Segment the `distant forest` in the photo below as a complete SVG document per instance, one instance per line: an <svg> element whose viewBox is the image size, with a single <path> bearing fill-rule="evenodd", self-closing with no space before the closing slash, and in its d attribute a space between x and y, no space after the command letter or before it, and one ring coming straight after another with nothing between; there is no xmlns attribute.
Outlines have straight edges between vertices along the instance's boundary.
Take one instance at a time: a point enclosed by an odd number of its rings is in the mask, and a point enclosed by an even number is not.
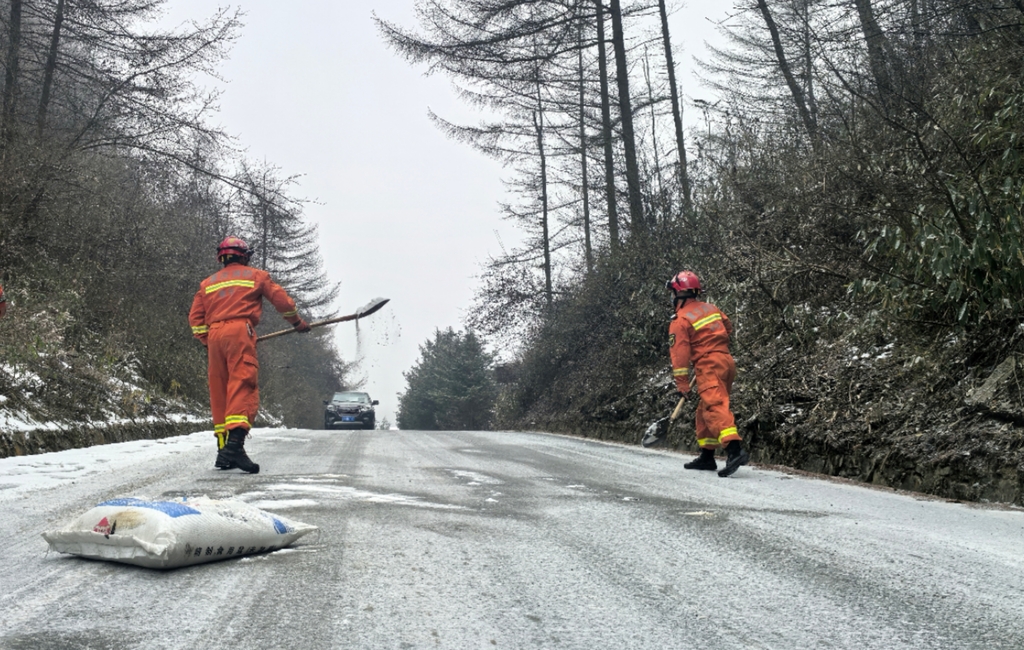
<svg viewBox="0 0 1024 650"><path fill-rule="evenodd" d="M199 406L206 404L206 352L192 338L186 315L199 282L218 267L215 248L226 234L240 235L256 249L252 264L265 269L296 298L306 319L329 315L337 288L323 274L315 227L303 218L303 201L294 195L294 178L274 166L245 159L240 145L210 124L218 97L195 81L207 74L214 77L241 27L236 10L211 8L212 16L169 31L156 26L163 0L6 0L0 4L0 56L3 66L0 100L0 274L11 306L0 326L0 392L14 399L4 406L31 409L41 402L50 405L50 414L77 421L136 415L152 398L136 395L150 391ZM315 426L322 414L321 398L344 385L347 369L326 336L279 339L261 347L261 381L267 413L290 424ZM113 395L108 379L120 378L133 388ZM283 325L271 309L263 324L272 329Z"/></svg>

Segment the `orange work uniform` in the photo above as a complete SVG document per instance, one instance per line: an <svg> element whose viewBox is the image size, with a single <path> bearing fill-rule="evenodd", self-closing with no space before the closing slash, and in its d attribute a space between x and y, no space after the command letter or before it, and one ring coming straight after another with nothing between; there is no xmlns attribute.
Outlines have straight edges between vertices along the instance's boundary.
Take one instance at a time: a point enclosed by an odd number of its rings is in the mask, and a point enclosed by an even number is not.
<svg viewBox="0 0 1024 650"><path fill-rule="evenodd" d="M741 437L737 433L734 416L730 409L729 398L736 371L735 362L729 351L729 341L733 328L727 316L712 304L689 298L678 307L669 327L669 343L673 374L679 393L690 393L690 374L692 365L700 400L696 412L696 434L698 445L704 449L715 449Z"/></svg>
<svg viewBox="0 0 1024 650"><path fill-rule="evenodd" d="M294 300L263 271L237 263L231 263L202 282L194 298L189 316L192 333L208 348L208 375L212 416L219 447L223 447L226 432L231 429L249 429L257 413L259 404L258 377L258 363L255 328L262 316L262 300L265 296L279 313L293 325L300 321Z"/></svg>

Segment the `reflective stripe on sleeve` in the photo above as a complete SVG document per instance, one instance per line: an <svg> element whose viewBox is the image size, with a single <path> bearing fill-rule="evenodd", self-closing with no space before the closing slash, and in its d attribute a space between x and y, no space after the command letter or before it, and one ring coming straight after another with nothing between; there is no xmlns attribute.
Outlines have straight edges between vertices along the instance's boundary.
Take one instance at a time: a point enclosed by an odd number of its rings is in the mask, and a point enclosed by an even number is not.
<svg viewBox="0 0 1024 650"><path fill-rule="evenodd" d="M689 376L689 368L674 368L672 372L674 377L683 376Z"/></svg>
<svg viewBox="0 0 1024 650"><path fill-rule="evenodd" d="M297 309L281 313L282 317L287 318L295 317L298 313Z"/></svg>
<svg viewBox="0 0 1024 650"><path fill-rule="evenodd" d="M255 288L255 281L249 280L231 280L208 285L205 290L205 294L209 294L228 287L236 287Z"/></svg>
<svg viewBox="0 0 1024 650"><path fill-rule="evenodd" d="M700 319L693 323L694 330L698 330L712 323L713 322L722 320L722 313L716 313Z"/></svg>
<svg viewBox="0 0 1024 650"><path fill-rule="evenodd" d="M209 325L201 325L199 326L192 326L192 331L194 335L205 334L209 332Z"/></svg>

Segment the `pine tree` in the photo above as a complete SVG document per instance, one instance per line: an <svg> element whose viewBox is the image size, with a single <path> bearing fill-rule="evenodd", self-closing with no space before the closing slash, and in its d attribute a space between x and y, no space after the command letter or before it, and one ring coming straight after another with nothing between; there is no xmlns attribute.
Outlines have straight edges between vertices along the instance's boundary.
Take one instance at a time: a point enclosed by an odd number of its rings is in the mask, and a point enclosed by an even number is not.
<svg viewBox="0 0 1024 650"><path fill-rule="evenodd" d="M401 429L450 430L482 430L490 427L497 390L493 375L493 356L486 351L472 331L457 332L449 328L435 331L434 338L420 347L421 357L411 370L405 374L408 389L399 396L397 423Z"/></svg>

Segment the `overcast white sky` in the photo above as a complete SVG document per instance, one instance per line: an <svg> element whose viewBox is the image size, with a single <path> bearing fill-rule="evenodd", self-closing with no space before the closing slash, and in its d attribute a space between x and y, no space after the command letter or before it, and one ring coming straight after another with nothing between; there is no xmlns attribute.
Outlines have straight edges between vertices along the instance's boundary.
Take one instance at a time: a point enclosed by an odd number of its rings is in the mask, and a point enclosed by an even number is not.
<svg viewBox="0 0 1024 650"><path fill-rule="evenodd" d="M248 149L250 157L279 165L287 174L303 174L297 194L320 202L307 208L307 216L318 225L327 273L341 284L340 313L351 313L375 296L392 298L388 306L362 323L359 344L352 324L334 326L338 347L346 359L363 356L358 375L365 379L365 387L380 403L377 414L394 422L396 395L406 387L402 375L418 359L418 346L438 328L461 327L465 309L470 305L480 267L489 255L500 252L499 237L509 245L518 241L515 230L499 218L498 201L503 197L502 166L465 146L448 140L427 120L427 108L455 121L473 122L473 114L455 98L446 77L428 77L386 48L376 31L371 14L410 27L415 26L414 0L368 0L361 2L330 0L242 0L230 3L245 10L244 29L222 71L224 83L219 123ZM718 0L689 0L671 18L674 51L685 96L707 97L692 78L692 55L703 56L703 43L717 36L707 18L722 19L731 3ZM170 24L211 15L211 0L166 0Z"/></svg>

